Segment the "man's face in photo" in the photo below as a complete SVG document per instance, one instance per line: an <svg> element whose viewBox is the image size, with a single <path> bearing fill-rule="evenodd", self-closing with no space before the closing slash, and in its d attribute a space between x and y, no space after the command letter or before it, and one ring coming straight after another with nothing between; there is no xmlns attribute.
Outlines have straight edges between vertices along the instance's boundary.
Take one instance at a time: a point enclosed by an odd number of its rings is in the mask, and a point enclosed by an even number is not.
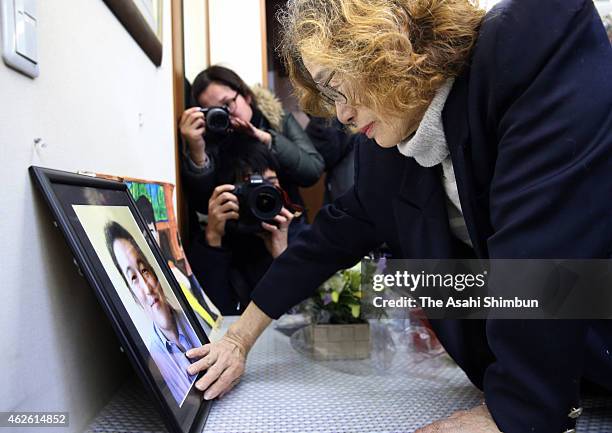
<svg viewBox="0 0 612 433"><path fill-rule="evenodd" d="M157 277L141 253L129 240L119 238L114 241L113 246L114 252L118 263L132 291L146 315L162 329L171 329L173 319L170 307L162 290L161 285Z"/></svg>

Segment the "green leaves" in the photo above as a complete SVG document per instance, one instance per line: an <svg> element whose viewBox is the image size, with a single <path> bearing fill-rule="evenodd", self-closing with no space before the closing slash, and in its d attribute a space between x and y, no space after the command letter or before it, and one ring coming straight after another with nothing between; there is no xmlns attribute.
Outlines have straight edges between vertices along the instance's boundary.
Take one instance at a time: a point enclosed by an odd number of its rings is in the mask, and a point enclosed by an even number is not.
<svg viewBox="0 0 612 433"><path fill-rule="evenodd" d="M364 321L361 317L361 300L362 296L361 285L361 264L358 264L352 268L340 271L335 274L324 283L318 290L317 294L313 299L313 307L316 322L327 321L330 323L347 324L352 323L360 323Z"/></svg>

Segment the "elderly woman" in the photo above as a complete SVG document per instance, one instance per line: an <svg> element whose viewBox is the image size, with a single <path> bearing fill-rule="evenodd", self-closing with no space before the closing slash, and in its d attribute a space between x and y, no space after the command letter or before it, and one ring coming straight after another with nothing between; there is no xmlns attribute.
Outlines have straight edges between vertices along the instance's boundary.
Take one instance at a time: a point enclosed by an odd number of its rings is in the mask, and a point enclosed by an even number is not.
<svg viewBox="0 0 612 433"><path fill-rule="evenodd" d="M385 241L396 258L609 258L612 253L612 52L600 19L590 0L503 1L486 15L466 0L291 0L281 18L285 29L283 54L305 110L319 114L336 112L338 119L374 139L357 147L355 188L320 212L313 226L278 258L253 293L251 304L221 342L194 350L190 355L206 356L192 365L192 371L209 370L197 384L209 399L227 391L243 372L245 356L268 322L311 293L338 268L348 267L374 247ZM612 389L612 327L609 322L583 321L485 320L431 322L443 346L476 386L482 389L487 403L422 428L420 432L471 433L573 432L580 412L580 385L583 378Z"/></svg>

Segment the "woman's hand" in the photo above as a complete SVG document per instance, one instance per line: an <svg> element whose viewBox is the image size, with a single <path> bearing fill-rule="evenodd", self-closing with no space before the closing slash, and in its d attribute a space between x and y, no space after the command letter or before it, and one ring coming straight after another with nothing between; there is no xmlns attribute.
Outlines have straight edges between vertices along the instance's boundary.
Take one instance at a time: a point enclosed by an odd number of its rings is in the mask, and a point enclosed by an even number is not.
<svg viewBox="0 0 612 433"><path fill-rule="evenodd" d="M201 391L206 391L204 394L204 399L209 400L218 396L220 397L233 388L239 381L245 370L246 356L247 351L239 342L233 339L226 334L221 340L215 343L207 344L199 348L189 350L186 355L190 358L201 358L192 364L188 369L189 374L196 374L202 371L207 370L206 374L196 382L195 387Z"/></svg>
<svg viewBox="0 0 612 433"><path fill-rule="evenodd" d="M265 222L261 222L262 228L267 231L259 234L263 240L266 248L274 259L284 252L287 247L288 241L288 229L295 215L283 207L281 211L274 219L277 223L277 225L270 224Z"/></svg>
<svg viewBox="0 0 612 433"><path fill-rule="evenodd" d="M189 350L186 354L188 358L201 358L193 363L188 369L189 374L197 374L206 370L206 372L195 384L196 388L204 392L204 398L208 400L224 395L237 384L245 370L246 356L258 337L262 333L272 320L252 302L247 307L239 320L231 325L226 334L220 341L205 345L199 348Z"/></svg>
<svg viewBox="0 0 612 433"><path fill-rule="evenodd" d="M229 191L234 191L234 186L230 184L225 184L216 187L209 201L208 212L208 222L205 233L208 245L214 247L221 247L222 239L225 234L225 228L227 220L233 219L235 220L239 218L239 205L238 198Z"/></svg>
<svg viewBox="0 0 612 433"><path fill-rule="evenodd" d="M256 127L249 121L245 121L237 117L232 116L230 120L233 128L237 131L242 132L250 136L255 138L259 141L267 146L270 146L272 142L272 138L271 134Z"/></svg>
<svg viewBox="0 0 612 433"><path fill-rule="evenodd" d="M485 404L483 404L469 410L456 412L447 418L430 424L415 431L415 433L501 433Z"/></svg>
<svg viewBox="0 0 612 433"><path fill-rule="evenodd" d="M179 122L179 126L181 134L187 143L189 152L192 159L196 164L202 166L207 160L205 152L205 141L203 137L206 130L205 125L205 117L198 107L193 107L184 111Z"/></svg>

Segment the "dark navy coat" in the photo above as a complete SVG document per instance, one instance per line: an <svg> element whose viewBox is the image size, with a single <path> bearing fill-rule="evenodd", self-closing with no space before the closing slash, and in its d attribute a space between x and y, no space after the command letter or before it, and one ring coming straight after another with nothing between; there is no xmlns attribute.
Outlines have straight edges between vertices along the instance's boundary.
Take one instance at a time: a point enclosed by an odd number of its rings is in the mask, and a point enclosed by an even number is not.
<svg viewBox="0 0 612 433"><path fill-rule="evenodd" d="M486 15L468 67L458 76L443 110L444 128L455 171L462 209L477 258L612 258L612 48L591 0L515 0L502 2ZM367 140L357 147L355 188L320 212L314 224L273 264L252 295L253 301L268 315L275 318L311 294L334 271L353 264L380 243L386 242L396 258L456 258L471 254L450 232L439 166L425 169L393 148L384 149ZM568 415L578 405L581 379L585 377L612 389L612 326L606 321L516 321L432 321L437 334L447 350L477 387L483 389L490 410L501 431L508 433L545 432L562 433L576 424Z"/></svg>

